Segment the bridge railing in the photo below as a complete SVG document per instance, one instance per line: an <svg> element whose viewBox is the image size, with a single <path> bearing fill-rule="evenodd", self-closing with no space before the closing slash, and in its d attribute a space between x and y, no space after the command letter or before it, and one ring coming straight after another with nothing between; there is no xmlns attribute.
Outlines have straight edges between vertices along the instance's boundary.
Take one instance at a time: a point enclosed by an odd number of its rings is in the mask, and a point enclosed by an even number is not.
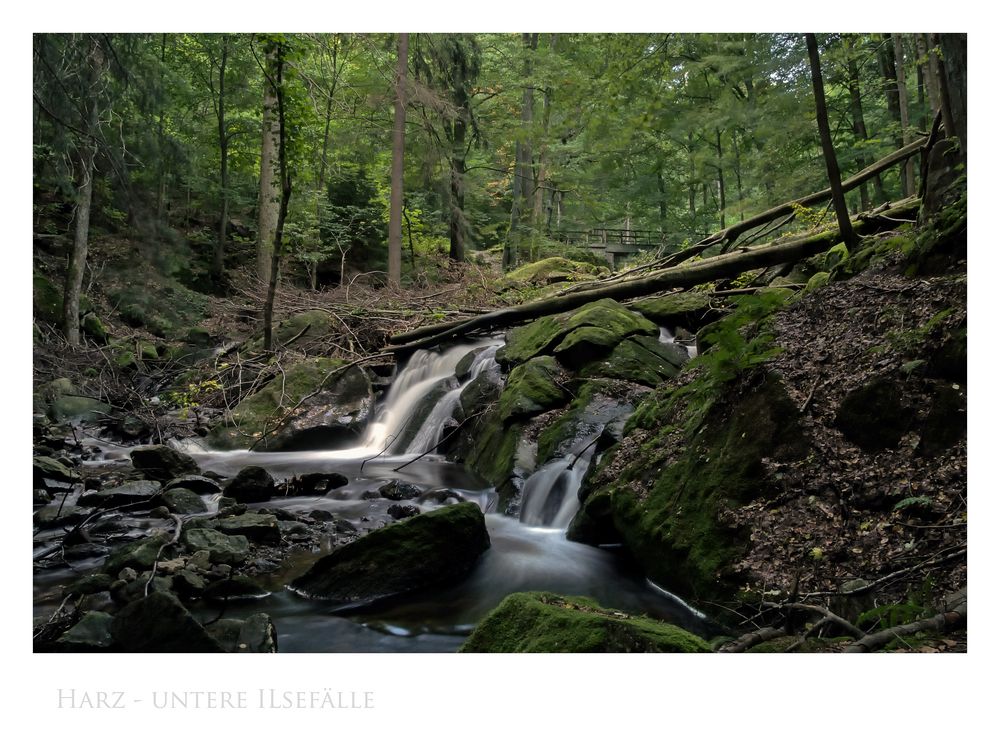
<svg viewBox="0 0 1000 752"><path fill-rule="evenodd" d="M599 246L613 244L632 246L647 246L654 247L665 241L665 235L657 230L643 230L615 228L593 228L588 230L563 230L552 234L553 239L575 245Z"/></svg>

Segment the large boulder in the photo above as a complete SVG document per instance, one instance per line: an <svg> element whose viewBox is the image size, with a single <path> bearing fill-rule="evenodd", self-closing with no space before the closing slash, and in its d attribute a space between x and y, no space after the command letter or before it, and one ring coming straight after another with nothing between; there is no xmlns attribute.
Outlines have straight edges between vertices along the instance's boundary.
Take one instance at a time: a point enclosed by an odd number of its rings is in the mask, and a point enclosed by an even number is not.
<svg viewBox="0 0 1000 752"><path fill-rule="evenodd" d="M543 652L584 653L605 652L703 653L712 651L710 646L701 638L673 625L646 617L604 608L591 599L535 592L509 594L477 627L461 648L461 652Z"/></svg>
<svg viewBox="0 0 1000 752"><path fill-rule="evenodd" d="M241 469L237 475L225 488L225 494L240 503L255 503L267 501L274 495L275 487L274 479L267 470L258 466L250 465Z"/></svg>
<svg viewBox="0 0 1000 752"><path fill-rule="evenodd" d="M467 575L490 544L483 514L477 505L465 501L391 524L341 548L317 561L309 571L293 582L293 587L308 596L346 603L371 601L380 598L415 591L456 581Z"/></svg>
<svg viewBox="0 0 1000 752"><path fill-rule="evenodd" d="M129 454L134 467L138 470L149 480L168 481L180 476L196 474L200 471L198 466L191 456L164 445L151 445L138 447Z"/></svg>
<svg viewBox="0 0 1000 752"><path fill-rule="evenodd" d="M80 478L78 473L54 458L36 455L33 459L33 488L46 488L46 481L54 481L58 483L69 484L79 482Z"/></svg>
<svg viewBox="0 0 1000 752"><path fill-rule="evenodd" d="M554 358L550 356L539 356L513 368L499 399L499 418L505 424L513 419L539 414L569 401L571 394L559 384L565 377Z"/></svg>
<svg viewBox="0 0 1000 752"><path fill-rule="evenodd" d="M99 611L89 611L83 615L77 623L57 639L57 646L64 650L76 652L100 652L109 650L112 646L113 640L111 633L112 615Z"/></svg>
<svg viewBox="0 0 1000 752"><path fill-rule="evenodd" d="M594 355L599 356L616 342L635 334L658 335L658 327L643 316L610 299L601 299L569 312L545 317L509 332L506 344L496 353L497 362L510 366L525 362L537 356L552 354L577 329L588 328L588 333L575 335L571 343L579 346L568 346L560 351L563 359L572 364L578 364L582 356L579 348L588 343L597 345Z"/></svg>
<svg viewBox="0 0 1000 752"><path fill-rule="evenodd" d="M207 632L204 628L174 596L164 592L153 591L147 596L129 603L115 617L109 628L117 648L125 652L224 652L223 646Z"/></svg>
<svg viewBox="0 0 1000 752"><path fill-rule="evenodd" d="M280 451L316 448L332 448L356 442L362 433L374 405L372 385L367 372L357 366L338 372L345 363L339 359L316 358L297 363L287 368L263 388L237 405L226 423L214 427L209 440L219 448L247 448L261 439L256 449Z"/></svg>

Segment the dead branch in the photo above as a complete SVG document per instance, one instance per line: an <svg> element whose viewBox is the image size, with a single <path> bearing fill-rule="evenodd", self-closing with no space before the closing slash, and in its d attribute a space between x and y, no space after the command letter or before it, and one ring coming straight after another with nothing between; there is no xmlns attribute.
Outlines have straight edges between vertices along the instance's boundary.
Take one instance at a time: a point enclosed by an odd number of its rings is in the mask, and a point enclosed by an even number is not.
<svg viewBox="0 0 1000 752"><path fill-rule="evenodd" d="M945 632L960 628L967 622L967 603L961 603L955 609L940 613L934 616L896 627L883 630L864 637L849 645L842 651L848 653L858 653L871 652L879 649L894 639L924 631Z"/></svg>

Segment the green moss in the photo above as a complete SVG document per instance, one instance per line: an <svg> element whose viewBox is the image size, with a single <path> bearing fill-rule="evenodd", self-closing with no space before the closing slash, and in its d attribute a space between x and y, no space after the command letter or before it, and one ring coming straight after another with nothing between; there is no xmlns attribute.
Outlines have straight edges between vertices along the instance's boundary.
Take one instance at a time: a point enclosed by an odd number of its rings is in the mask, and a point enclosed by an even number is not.
<svg viewBox="0 0 1000 752"><path fill-rule="evenodd" d="M461 648L460 652L563 652L576 653L599 652L656 652L687 653L710 652L710 648L704 640L673 625L646 617L604 608L591 599L536 592L510 594L482 621Z"/></svg>
<svg viewBox="0 0 1000 752"><path fill-rule="evenodd" d="M630 303L629 307L651 320L659 324L673 324L686 319L688 314L693 314L706 310L710 307L711 299L707 293L695 292L683 292L642 299Z"/></svg>
<svg viewBox="0 0 1000 752"><path fill-rule="evenodd" d="M634 334L657 335L659 330L657 326L641 315L629 310L618 302L608 299L602 299L566 313L544 317L530 324L513 330L508 334L507 343L497 354L498 362L514 365L537 356L553 352L566 336L580 328L591 327L608 332L604 339L618 341Z"/></svg>
<svg viewBox="0 0 1000 752"><path fill-rule="evenodd" d="M62 314L63 296L62 291L58 288L44 276L36 272L33 276L33 302L34 314L37 319L53 325L60 325L62 321Z"/></svg>
<svg viewBox="0 0 1000 752"><path fill-rule="evenodd" d="M499 399L499 415L502 422L507 423L513 419L538 414L565 403L569 400L569 393L560 386L561 372L554 358L550 356L540 356L532 359L514 368L511 372Z"/></svg>
<svg viewBox="0 0 1000 752"><path fill-rule="evenodd" d="M625 380L647 386L655 386L667 379L675 377L679 371L679 366L667 358L671 355L657 340L640 343L635 337L621 341L605 359L593 363L581 370L581 375L588 378L609 378Z"/></svg>
<svg viewBox="0 0 1000 752"><path fill-rule="evenodd" d="M316 358L297 363L287 368L263 388L237 405L233 410L229 421L215 427L210 435L210 441L216 446L223 448L247 447L264 431L273 426L283 415L285 410L297 404L301 399L314 391L323 383L330 371L342 366L344 362L338 359Z"/></svg>
<svg viewBox="0 0 1000 752"><path fill-rule="evenodd" d="M312 309L295 315L279 323L273 332L273 340L276 345L284 345L297 336L293 344L295 348L306 348L321 341L337 330L337 320L332 314L320 309ZM263 349L263 338L259 337L248 344L247 349L253 351Z"/></svg>
<svg viewBox="0 0 1000 752"><path fill-rule="evenodd" d="M553 256L535 262L524 265L506 274L506 278L512 282L538 284L550 284L571 281L575 282L595 279L602 274L602 270L592 263L571 260L560 256Z"/></svg>
<svg viewBox="0 0 1000 752"><path fill-rule="evenodd" d="M830 280L830 272L818 272L809 279L806 285L806 291L811 292L827 285Z"/></svg>
<svg viewBox="0 0 1000 752"><path fill-rule="evenodd" d="M474 444L468 454L467 464L500 492L502 496L509 491L509 481L514 472L518 448L523 431L523 427L516 424L505 427L499 419L498 408L493 408L482 417Z"/></svg>
<svg viewBox="0 0 1000 752"><path fill-rule="evenodd" d="M644 423L654 428L643 445L633 450L621 476L593 489L592 495L606 494L615 524L627 547L654 581L677 592L710 599L732 596L733 583L726 576L727 567L739 557L746 542L745 533L729 527L721 520L726 510L734 508L760 494L763 477L763 457L798 458L804 446L796 408L776 377L766 377L737 397L716 400L700 422L692 427L679 447L671 449L679 415L670 399L653 399Z"/></svg>

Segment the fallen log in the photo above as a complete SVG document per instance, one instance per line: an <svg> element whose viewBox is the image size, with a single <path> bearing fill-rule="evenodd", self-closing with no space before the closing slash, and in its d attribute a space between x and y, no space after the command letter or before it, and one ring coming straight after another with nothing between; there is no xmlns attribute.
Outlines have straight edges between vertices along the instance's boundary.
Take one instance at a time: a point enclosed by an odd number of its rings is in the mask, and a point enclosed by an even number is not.
<svg viewBox="0 0 1000 752"><path fill-rule="evenodd" d="M840 242L840 230L833 229L818 234L760 247L739 250L710 259L658 271L643 277L570 294L531 302L463 320L430 325L394 335L384 352L401 353L432 346L454 338L513 326L545 316L565 312L604 298L623 301L677 288L685 288L748 271L785 263L792 263L827 250ZM919 207L919 200L911 198L890 206L880 214L861 214L851 223L858 234L867 234L892 228L914 217Z"/></svg>

